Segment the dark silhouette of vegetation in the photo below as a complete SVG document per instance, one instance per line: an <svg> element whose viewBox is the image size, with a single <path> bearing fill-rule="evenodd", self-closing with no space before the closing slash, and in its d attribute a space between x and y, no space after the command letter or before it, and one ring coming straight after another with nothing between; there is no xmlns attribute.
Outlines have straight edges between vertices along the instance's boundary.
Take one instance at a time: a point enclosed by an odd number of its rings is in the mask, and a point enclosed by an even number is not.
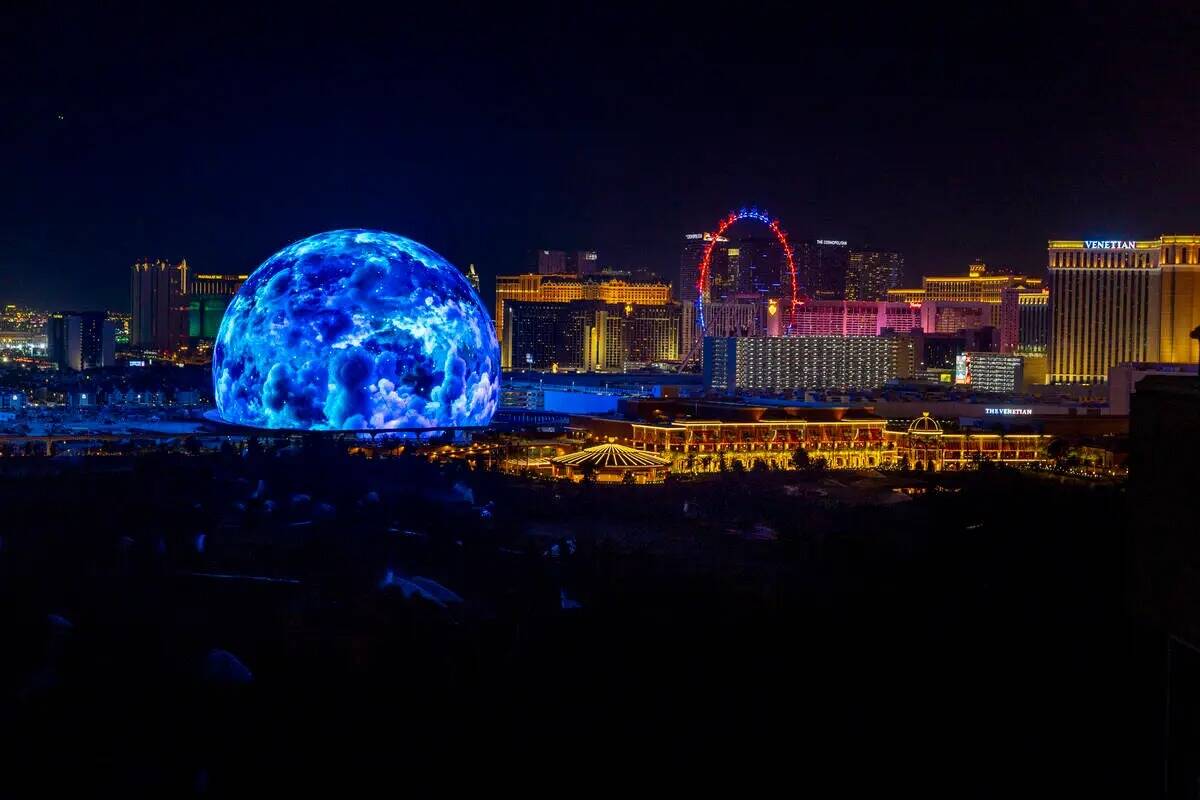
<svg viewBox="0 0 1200 800"><path fill-rule="evenodd" d="M808 469L810 462L809 452L801 445L792 451L790 458L791 463L793 467L798 470L804 470Z"/></svg>

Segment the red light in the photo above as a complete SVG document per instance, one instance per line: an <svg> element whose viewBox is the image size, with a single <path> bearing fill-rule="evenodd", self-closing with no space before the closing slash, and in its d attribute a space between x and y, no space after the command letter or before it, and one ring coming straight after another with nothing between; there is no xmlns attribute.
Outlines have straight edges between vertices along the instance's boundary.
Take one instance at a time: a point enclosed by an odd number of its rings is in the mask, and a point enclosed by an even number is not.
<svg viewBox="0 0 1200 800"><path fill-rule="evenodd" d="M702 300L707 291L713 250L719 239L733 224L742 219L757 218L749 215L742 217L731 211L727 216L719 222L716 233L712 234L705 248L699 267L699 277L697 288ZM793 311L799 305L799 301L796 266L794 260L794 252L790 244L787 232L782 229L779 220L775 219L770 222L768 226L780 243L786 258L791 280L791 307Z"/></svg>

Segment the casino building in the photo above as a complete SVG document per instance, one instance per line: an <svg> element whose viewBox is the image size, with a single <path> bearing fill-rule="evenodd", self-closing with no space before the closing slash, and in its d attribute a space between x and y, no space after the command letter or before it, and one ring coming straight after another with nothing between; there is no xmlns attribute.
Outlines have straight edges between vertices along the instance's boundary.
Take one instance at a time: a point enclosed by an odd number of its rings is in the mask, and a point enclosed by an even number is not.
<svg viewBox="0 0 1200 800"><path fill-rule="evenodd" d="M1161 297L1160 316L1159 361L1170 363L1184 363L1195 364L1200 356L1200 342L1191 338L1191 333L1200 322L1200 236L1163 236L1160 240Z"/></svg>
<svg viewBox="0 0 1200 800"><path fill-rule="evenodd" d="M919 305L904 302L832 300L809 300L787 314L790 334L798 336L879 336L887 329L899 332L906 332L922 326L921 309Z"/></svg>
<svg viewBox="0 0 1200 800"><path fill-rule="evenodd" d="M580 300L601 301L606 304L631 305L666 305L670 300L671 287L668 283L627 281L620 279L600 279L595 276L523 274L497 277L494 320L498 342L505 342L506 302L543 303L567 303ZM502 352L502 366L506 369L522 365L519 361L515 364L510 360L511 351L505 348Z"/></svg>
<svg viewBox="0 0 1200 800"><path fill-rule="evenodd" d="M502 363L534 369L572 369L590 371L625 371L630 365L677 361L681 315L680 304L672 302L659 305L643 305L607 303L599 300L576 300L563 303L549 302L505 301L504 337L501 341Z"/></svg>
<svg viewBox="0 0 1200 800"><path fill-rule="evenodd" d="M766 407L646 400L622 401L623 416L571 416L571 426L577 435L614 442L666 458L676 471L713 471L721 458L740 460L749 468L758 458L776 468L790 469L792 454L802 446L811 459L823 458L830 469L866 469L907 464L940 471L974 468L982 459L1015 466L1032 466L1050 461L1045 449L1053 437L1042 433L980 429L948 430L927 412L914 420L888 421L867 409L786 407L769 416ZM647 421L648 417L687 411L695 416L678 415L668 421Z"/></svg>
<svg viewBox="0 0 1200 800"><path fill-rule="evenodd" d="M1048 378L1051 383L1104 383L1111 367L1128 362L1192 363L1197 360L1197 342L1189 336L1200 320L1200 236L1168 235L1149 241L1115 240L1049 241L1048 256L1051 279L1050 308L1051 327Z"/></svg>
<svg viewBox="0 0 1200 800"><path fill-rule="evenodd" d="M892 289L887 292L887 300L898 302L985 303L992 310L992 316L989 324L1000 327L1000 306L1005 289L1018 289L1029 292L1039 292L1042 287L1041 279L1029 276L998 273L989 275L986 263L977 261L971 264L965 276L927 276L922 278L922 289Z"/></svg>

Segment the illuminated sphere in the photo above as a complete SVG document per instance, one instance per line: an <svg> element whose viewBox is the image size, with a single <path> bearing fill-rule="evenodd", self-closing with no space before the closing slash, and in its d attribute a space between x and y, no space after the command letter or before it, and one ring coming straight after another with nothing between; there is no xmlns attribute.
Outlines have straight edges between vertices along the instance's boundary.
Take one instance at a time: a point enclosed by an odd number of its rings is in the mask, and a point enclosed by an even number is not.
<svg viewBox="0 0 1200 800"><path fill-rule="evenodd" d="M457 268L423 245L398 235L372 230L339 230L311 236L282 249L259 266L238 291L224 315L213 351L214 393L219 414L227 422L274 429L352 430L359 429L419 429L487 425L499 403L500 357L494 326L480 299Z"/></svg>

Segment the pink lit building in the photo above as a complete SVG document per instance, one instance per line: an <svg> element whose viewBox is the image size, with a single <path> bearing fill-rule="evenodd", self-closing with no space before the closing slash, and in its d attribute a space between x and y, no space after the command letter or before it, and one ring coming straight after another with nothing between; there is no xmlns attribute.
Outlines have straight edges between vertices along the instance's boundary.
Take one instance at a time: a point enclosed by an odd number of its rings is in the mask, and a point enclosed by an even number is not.
<svg viewBox="0 0 1200 800"><path fill-rule="evenodd" d="M921 327L921 306L898 302L876 301L810 300L799 306L791 316L790 334L801 336L879 336L886 327L902 333Z"/></svg>

